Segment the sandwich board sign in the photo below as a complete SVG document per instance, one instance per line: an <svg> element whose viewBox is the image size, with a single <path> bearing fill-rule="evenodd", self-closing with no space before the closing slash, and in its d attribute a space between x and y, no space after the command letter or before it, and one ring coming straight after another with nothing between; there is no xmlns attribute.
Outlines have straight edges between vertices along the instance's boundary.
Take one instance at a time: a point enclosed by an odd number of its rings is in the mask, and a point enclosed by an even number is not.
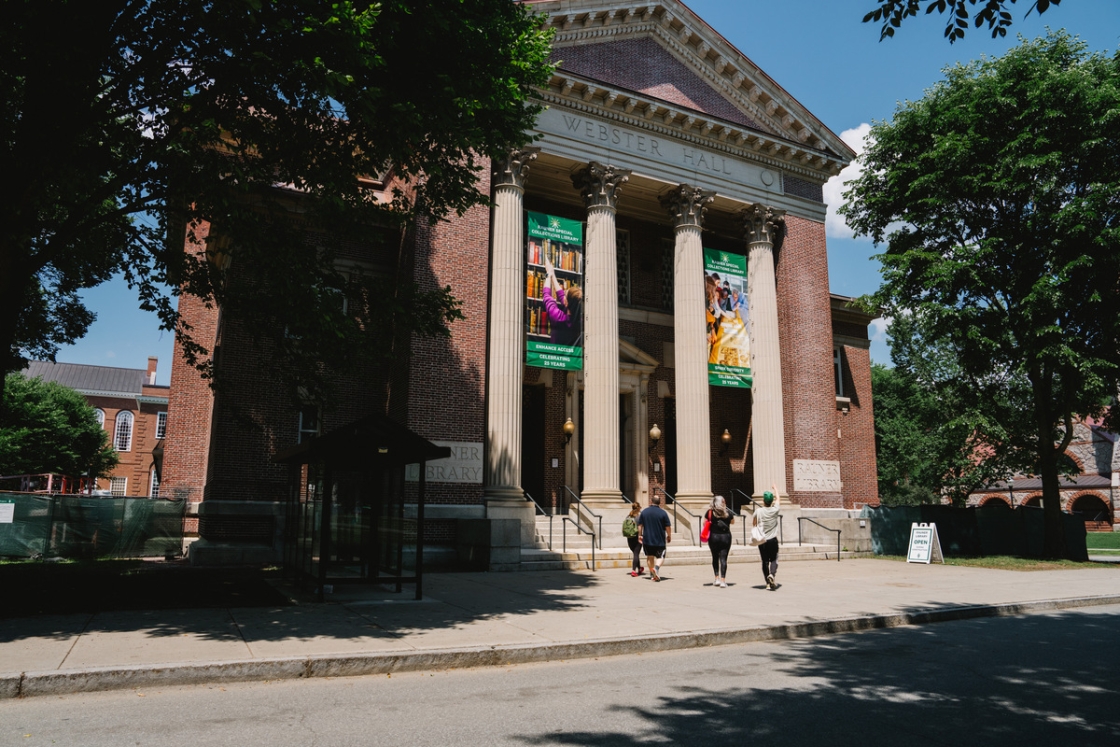
<svg viewBox="0 0 1120 747"><path fill-rule="evenodd" d="M934 523L913 523L911 531L907 556L907 563L920 563L929 564L933 562L944 563L942 552L936 526Z"/></svg>

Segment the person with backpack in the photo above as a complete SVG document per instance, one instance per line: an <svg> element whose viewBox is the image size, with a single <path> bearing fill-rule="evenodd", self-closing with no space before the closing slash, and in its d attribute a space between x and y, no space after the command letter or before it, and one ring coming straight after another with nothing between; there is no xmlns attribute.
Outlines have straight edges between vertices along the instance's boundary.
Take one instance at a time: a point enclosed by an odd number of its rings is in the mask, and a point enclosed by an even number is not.
<svg viewBox="0 0 1120 747"><path fill-rule="evenodd" d="M640 555L642 546L639 537L638 518L641 512L641 505L635 500L631 506L629 514L623 521L622 532L627 541L632 554L632 569L630 573L631 577L638 577L644 572Z"/></svg>
<svg viewBox="0 0 1120 747"><path fill-rule="evenodd" d="M734 521L734 516L726 505L725 498L721 495L715 495L704 517L709 523L709 530L708 543L712 558L712 565L715 577L714 586L718 588L727 588L726 578L728 556L732 543L731 525Z"/></svg>

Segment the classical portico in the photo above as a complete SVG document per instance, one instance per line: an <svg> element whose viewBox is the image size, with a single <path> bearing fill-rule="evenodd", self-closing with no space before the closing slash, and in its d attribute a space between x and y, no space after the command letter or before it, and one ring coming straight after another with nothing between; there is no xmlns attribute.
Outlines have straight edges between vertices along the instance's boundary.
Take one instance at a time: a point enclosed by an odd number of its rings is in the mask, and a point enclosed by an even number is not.
<svg viewBox="0 0 1120 747"><path fill-rule="evenodd" d="M611 3L582 2L571 7L576 13L551 17L561 66L539 97L547 106L538 117L533 149L520 149L495 168L487 391L486 497L489 507L512 509L522 490L518 446L522 441L525 267L524 209L552 212L584 225L583 370L546 378L564 388L563 417L572 423L559 453L548 448L549 478L592 507L618 508L625 497L648 501L652 485L675 485L675 498L693 511L730 486L713 483L714 459L729 460L719 435L726 424L730 442L741 444L737 457L743 477L733 486L757 496L772 486L789 493L785 412L791 392L784 391L777 258L789 216L823 225L826 208L821 200L804 198L845 165L851 153L832 133L703 25L693 23L679 2L643 7L640 13L617 15ZM703 249L713 242L726 251L746 257L751 391L731 400L739 410L720 410L714 423ZM634 270L618 240L623 224L663 237L666 293L661 308L625 296ZM649 64L681 68L696 78L692 90L675 83L684 98L655 86L643 92L640 77L615 67L611 75L584 75L588 65L613 44L621 50L641 49ZM660 445L649 441L651 402L665 403L659 411L668 435ZM640 251L647 274L656 249L647 239ZM648 336L632 323L620 334L620 319L655 325ZM544 438L553 444L558 425L550 419ZM642 362L627 375L625 358ZM831 362L831 349L810 352Z"/></svg>

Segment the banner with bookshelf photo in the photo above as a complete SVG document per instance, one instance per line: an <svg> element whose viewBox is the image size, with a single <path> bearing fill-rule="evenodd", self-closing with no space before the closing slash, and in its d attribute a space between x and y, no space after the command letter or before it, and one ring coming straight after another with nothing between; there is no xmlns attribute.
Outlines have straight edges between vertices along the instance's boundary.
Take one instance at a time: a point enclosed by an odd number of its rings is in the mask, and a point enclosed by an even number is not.
<svg viewBox="0 0 1120 747"><path fill-rule="evenodd" d="M752 382L750 363L748 306L746 294L746 256L705 248L704 255L706 319L707 319L709 385L749 389Z"/></svg>
<svg viewBox="0 0 1120 747"><path fill-rule="evenodd" d="M527 277L526 284L527 366L566 370L582 370L583 336L582 294L584 257L583 240L583 226L581 222L541 213L527 212Z"/></svg>

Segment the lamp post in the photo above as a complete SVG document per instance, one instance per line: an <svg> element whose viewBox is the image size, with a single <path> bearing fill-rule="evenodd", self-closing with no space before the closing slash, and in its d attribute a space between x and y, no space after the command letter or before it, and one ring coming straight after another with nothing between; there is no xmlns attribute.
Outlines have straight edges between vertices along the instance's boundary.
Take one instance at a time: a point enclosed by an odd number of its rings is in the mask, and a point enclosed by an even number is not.
<svg viewBox="0 0 1120 747"><path fill-rule="evenodd" d="M1014 482L1013 478L1008 480L1009 494L1011 506L1013 508L1015 508L1015 502L1013 488L1014 490Z"/></svg>

